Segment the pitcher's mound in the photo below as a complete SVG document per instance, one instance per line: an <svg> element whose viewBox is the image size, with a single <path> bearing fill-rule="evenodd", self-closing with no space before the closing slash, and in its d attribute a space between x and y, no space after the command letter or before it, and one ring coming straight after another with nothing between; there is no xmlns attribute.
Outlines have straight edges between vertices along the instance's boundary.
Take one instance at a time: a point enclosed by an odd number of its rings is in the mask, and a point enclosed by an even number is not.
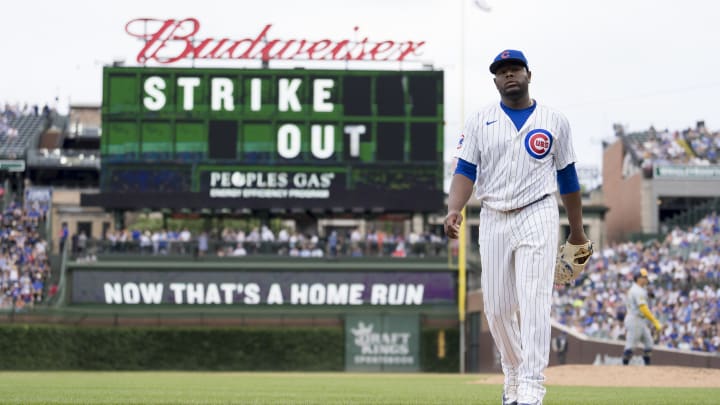
<svg viewBox="0 0 720 405"><path fill-rule="evenodd" d="M592 386L643 387L707 387L716 388L720 387L720 369L698 368L667 366L626 366L606 365L602 366L584 365L566 365L550 367L545 372L547 385ZM493 375L476 383L493 384L503 384L503 375Z"/></svg>

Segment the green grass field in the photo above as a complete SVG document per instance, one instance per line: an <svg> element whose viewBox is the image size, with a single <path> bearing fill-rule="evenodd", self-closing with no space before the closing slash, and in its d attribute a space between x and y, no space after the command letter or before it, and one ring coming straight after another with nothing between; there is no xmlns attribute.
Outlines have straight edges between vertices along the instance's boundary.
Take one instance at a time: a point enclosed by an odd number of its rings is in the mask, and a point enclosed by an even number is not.
<svg viewBox="0 0 720 405"><path fill-rule="evenodd" d="M463 404L498 404L502 386L471 383L483 379L483 375L395 374L306 373L143 372L0 372L0 403L5 404ZM720 404L720 389L676 388L651 389L647 388L610 388L549 386L544 405L575 404L606 404L610 405L632 404Z"/></svg>

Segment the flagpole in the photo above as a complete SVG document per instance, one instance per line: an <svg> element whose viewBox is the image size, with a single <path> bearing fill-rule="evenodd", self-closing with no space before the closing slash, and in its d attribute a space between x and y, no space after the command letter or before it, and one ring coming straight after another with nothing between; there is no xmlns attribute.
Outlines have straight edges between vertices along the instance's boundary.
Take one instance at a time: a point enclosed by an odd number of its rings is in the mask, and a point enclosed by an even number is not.
<svg viewBox="0 0 720 405"><path fill-rule="evenodd" d="M465 320L466 310L465 306L466 296L466 225L468 222L466 216L466 209L464 206L461 212L463 221L460 227L458 253L458 305L459 327L459 336L460 374L465 373L465 345ZM465 117L464 108L465 100L464 81L465 67L464 69L465 51L465 2L468 0L461 0L461 10L460 21L461 25L460 66L459 72L460 76L460 118L461 131L463 131Z"/></svg>

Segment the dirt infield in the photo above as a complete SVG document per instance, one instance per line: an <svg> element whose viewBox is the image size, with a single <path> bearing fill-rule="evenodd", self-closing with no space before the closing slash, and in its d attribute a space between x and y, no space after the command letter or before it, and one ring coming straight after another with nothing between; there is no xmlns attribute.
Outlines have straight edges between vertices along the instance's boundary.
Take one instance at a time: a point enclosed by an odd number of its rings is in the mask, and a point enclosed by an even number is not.
<svg viewBox="0 0 720 405"><path fill-rule="evenodd" d="M635 387L707 387L716 388L720 387L720 369L696 368L664 366L653 366L649 367L635 366L613 366L568 365L551 367L546 370L546 385L582 386ZM475 382L482 384L503 384L503 375L493 375Z"/></svg>

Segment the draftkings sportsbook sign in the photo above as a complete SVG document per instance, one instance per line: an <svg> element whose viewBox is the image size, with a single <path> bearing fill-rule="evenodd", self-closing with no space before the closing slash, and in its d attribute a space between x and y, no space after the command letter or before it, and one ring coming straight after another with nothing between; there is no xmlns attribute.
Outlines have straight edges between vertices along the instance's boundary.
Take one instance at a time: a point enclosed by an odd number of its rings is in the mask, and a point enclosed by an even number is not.
<svg viewBox="0 0 720 405"><path fill-rule="evenodd" d="M323 272L301 271L241 272L211 271L106 271L76 269L72 273L72 285L71 304L86 304L133 305L141 304L200 305L243 305L247 306L270 305L313 306L325 305L344 306L414 306L456 303L455 283L451 272Z"/></svg>
<svg viewBox="0 0 720 405"><path fill-rule="evenodd" d="M345 349L346 371L416 371L420 370L419 357L419 319L417 315L347 315L345 321Z"/></svg>

